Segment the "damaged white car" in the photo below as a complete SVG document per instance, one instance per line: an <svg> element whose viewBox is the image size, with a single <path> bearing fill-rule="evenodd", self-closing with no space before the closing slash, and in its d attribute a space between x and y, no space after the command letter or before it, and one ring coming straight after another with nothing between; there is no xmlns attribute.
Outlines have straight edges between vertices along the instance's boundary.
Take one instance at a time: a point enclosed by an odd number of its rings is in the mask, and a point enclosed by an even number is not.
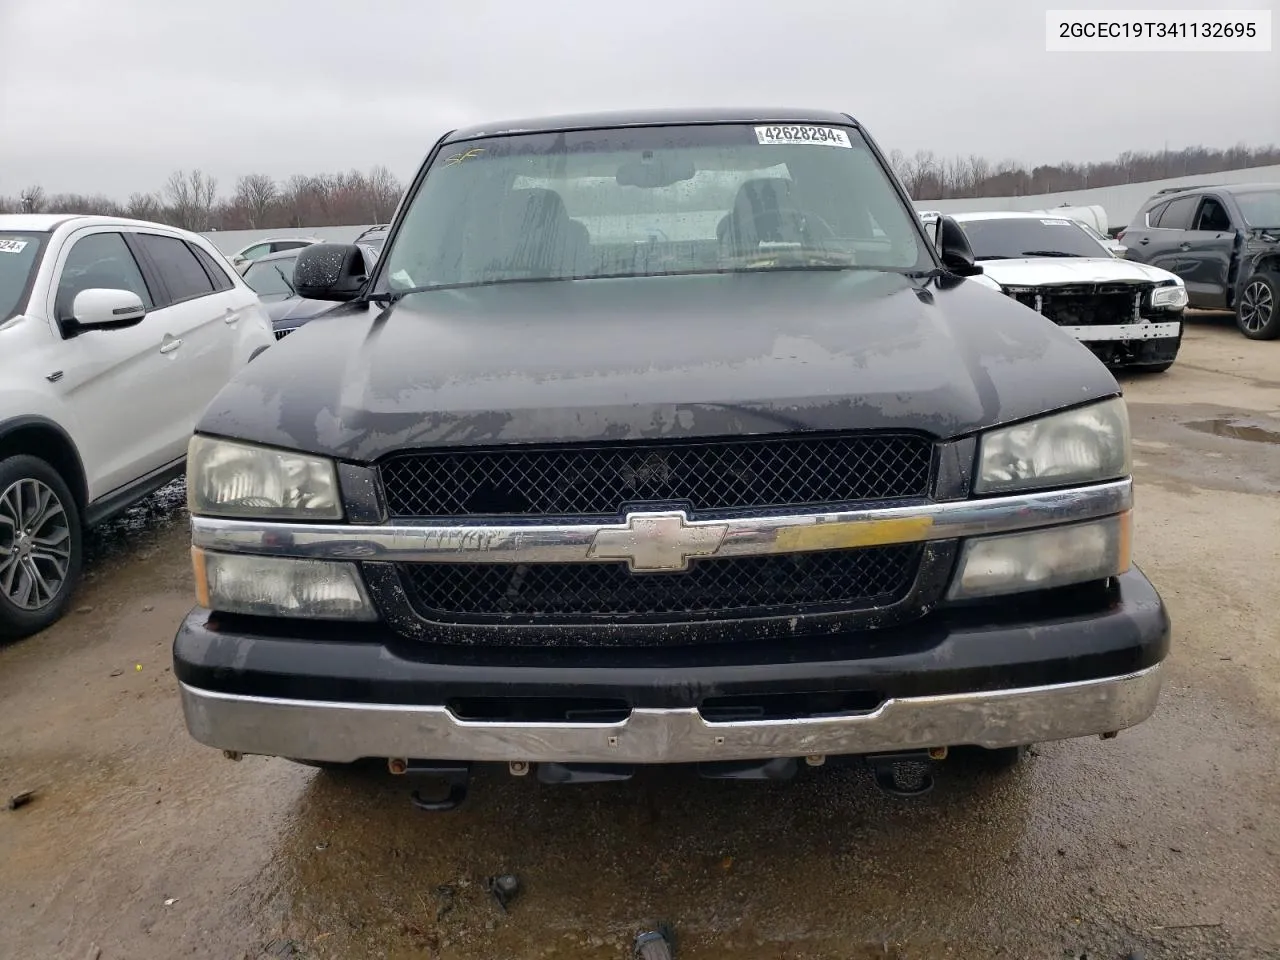
<svg viewBox="0 0 1280 960"><path fill-rule="evenodd" d="M984 281L1042 314L1072 334L1109 366L1158 372L1169 369L1176 357L1182 337L1182 316L1189 299L1182 279L1166 270L1115 257L1074 219L1016 212L954 214L985 273L974 280Z"/></svg>

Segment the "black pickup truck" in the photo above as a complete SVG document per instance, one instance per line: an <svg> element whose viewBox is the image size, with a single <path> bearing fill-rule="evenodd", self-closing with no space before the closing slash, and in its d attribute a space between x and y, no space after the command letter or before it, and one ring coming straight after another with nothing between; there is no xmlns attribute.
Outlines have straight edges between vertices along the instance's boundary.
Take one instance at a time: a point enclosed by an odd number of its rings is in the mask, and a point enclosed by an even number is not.
<svg viewBox="0 0 1280 960"><path fill-rule="evenodd" d="M1118 237L1126 248L1126 258L1165 269L1183 278L1191 308L1233 310L1240 330L1249 339L1264 340L1280 338L1280 183L1171 188L1159 192L1147 201Z"/></svg>
<svg viewBox="0 0 1280 960"><path fill-rule="evenodd" d="M428 810L457 805L473 764L494 762L549 783L625 778L641 764L689 764L706 777L781 778L837 758L869 763L885 790L926 790L932 763L955 747L994 765L1013 763L1034 742L1111 734L1147 719L1157 702L1170 625L1158 593L1130 560L1132 485L1128 415L1115 378L1078 341L1032 310L969 279L980 271L957 223L944 217L936 250L871 137L846 114L810 111L730 111L549 118L454 131L435 144L404 198L370 276L356 247L317 243L300 253L293 280L301 296L346 302L266 351L211 403L190 445L188 482L198 603L174 638L175 670L189 733L230 756L273 755L322 766L374 760L396 773L442 778L444 794L412 794Z"/></svg>

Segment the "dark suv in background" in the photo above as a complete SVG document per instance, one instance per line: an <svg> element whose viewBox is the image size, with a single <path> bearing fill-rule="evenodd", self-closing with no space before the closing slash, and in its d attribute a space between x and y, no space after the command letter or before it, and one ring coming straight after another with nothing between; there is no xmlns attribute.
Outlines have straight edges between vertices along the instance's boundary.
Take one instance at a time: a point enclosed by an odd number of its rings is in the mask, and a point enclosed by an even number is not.
<svg viewBox="0 0 1280 960"><path fill-rule="evenodd" d="M1262 340L1280 338L1280 183L1191 187L1175 191L1162 191L1148 200L1119 238L1127 248L1126 258L1170 270L1183 279L1192 308L1234 310L1241 333L1251 339Z"/></svg>

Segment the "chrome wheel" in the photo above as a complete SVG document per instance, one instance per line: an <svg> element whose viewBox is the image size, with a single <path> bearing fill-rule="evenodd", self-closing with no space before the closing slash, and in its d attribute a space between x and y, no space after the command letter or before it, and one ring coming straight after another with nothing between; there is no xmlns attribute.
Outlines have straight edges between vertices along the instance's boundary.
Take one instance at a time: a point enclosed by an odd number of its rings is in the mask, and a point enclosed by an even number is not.
<svg viewBox="0 0 1280 960"><path fill-rule="evenodd" d="M1261 280L1255 280L1247 286L1242 295L1239 310L1240 325L1246 332L1256 334L1261 332L1271 320L1276 308L1275 298L1269 285Z"/></svg>
<svg viewBox="0 0 1280 960"><path fill-rule="evenodd" d="M47 485L39 480L27 478L14 482L0 494L0 594L21 610L34 611L46 607L55 599L66 582L71 562L72 536L67 513L57 494Z"/></svg>

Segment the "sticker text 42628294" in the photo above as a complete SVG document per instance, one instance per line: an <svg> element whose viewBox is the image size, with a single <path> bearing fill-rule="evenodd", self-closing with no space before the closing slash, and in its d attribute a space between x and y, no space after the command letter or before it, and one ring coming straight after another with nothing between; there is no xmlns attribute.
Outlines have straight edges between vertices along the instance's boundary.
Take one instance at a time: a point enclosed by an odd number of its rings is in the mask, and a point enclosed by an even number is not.
<svg viewBox="0 0 1280 960"><path fill-rule="evenodd" d="M851 144L847 132L837 127L797 125L769 125L755 127L755 133L760 144L814 144L850 148Z"/></svg>

